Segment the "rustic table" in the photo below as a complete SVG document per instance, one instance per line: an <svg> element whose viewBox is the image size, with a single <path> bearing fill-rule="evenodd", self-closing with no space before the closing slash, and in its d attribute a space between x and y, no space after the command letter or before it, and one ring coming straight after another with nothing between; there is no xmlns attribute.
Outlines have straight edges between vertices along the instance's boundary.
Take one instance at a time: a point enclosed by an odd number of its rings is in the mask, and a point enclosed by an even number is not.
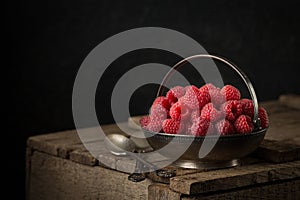
<svg viewBox="0 0 300 200"><path fill-rule="evenodd" d="M128 174L121 172L124 167L135 169L135 160L125 157L120 157L109 154L100 154L96 159L87 151L81 142L75 130L53 133L30 137L27 142L27 153L26 164L27 176L26 181L27 199L35 200L83 199L179 199L270 199L300 199L300 117L299 102L288 96L281 96L278 101L270 101L260 103L268 110L271 124L263 142L255 152L242 160L242 164L236 167L224 169L212 170L185 169L172 166L165 167L175 172L177 176L170 178L161 178L154 172L149 173L144 181L135 183L128 180ZM115 133L121 131L113 124L104 126L105 133ZM128 130L137 131L130 120ZM96 127L92 127L85 130L94 131Z"/></svg>

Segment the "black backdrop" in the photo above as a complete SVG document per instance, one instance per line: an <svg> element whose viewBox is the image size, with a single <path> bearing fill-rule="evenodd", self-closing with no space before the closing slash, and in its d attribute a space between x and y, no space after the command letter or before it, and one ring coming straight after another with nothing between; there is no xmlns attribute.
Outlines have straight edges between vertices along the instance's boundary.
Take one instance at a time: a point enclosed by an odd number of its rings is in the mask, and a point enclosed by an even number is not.
<svg viewBox="0 0 300 200"><path fill-rule="evenodd" d="M159 1L111 1L89 0L79 1L63 0L46 0L40 1L30 0L21 2L12 7L9 15L12 21L10 25L11 35L16 43L11 50L13 79L17 84L16 90L13 94L15 113L10 131L17 140L16 157L10 158L17 161L16 168L18 185L24 188L25 150L25 144L27 137L34 135L74 128L71 106L71 97L73 84L77 71L85 57L95 46L107 38L122 31L133 28L148 26L164 27L179 31L193 38L206 48L208 52L224 56L231 59L245 71L254 84L260 101L264 100L275 99L282 93L299 93L300 84L298 71L300 62L300 25L299 3L295 1L284 1L274 0L269 3L257 0L236 1L232 0L222 1L173 1L169 0ZM137 64L155 61L171 65L179 60L176 56L170 55L166 57L160 52L138 52L126 56L113 64L123 71ZM97 104L100 108L109 103L109 92L110 88L119 76L116 70L111 70L105 81L109 86L97 96ZM113 122L108 110L103 107L102 114L108 117L103 119L103 123ZM132 108L132 114L138 114L145 111L144 107L136 103L136 108ZM145 87L144 91L153 92L151 87Z"/></svg>

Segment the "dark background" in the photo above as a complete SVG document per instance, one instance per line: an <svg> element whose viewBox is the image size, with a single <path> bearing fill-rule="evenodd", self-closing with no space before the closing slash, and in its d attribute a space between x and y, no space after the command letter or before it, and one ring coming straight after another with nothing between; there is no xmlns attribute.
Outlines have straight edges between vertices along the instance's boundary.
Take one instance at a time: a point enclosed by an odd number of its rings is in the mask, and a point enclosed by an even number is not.
<svg viewBox="0 0 300 200"><path fill-rule="evenodd" d="M282 93L299 93L300 82L298 73L300 65L300 24L299 3L295 1L284 1L274 0L269 3L257 0L236 1L232 0L222 1L173 1L169 0L159 1L111 1L89 0L76 1L66 0L30 0L16 3L8 8L10 43L10 68L14 85L11 95L13 104L13 110L12 125L9 130L9 134L16 142L15 155L9 158L16 163L12 165L17 178L14 183L20 191L24 192L25 152L26 139L30 136L74 128L71 105L72 89L76 74L83 60L93 48L107 38L122 31L133 28L148 26L164 27L179 31L191 37L197 41L209 52L229 58L242 68L253 82L260 101L275 99ZM150 50L133 52L123 56L111 65L101 83L106 88L99 91L96 99L97 103L97 110L105 117L100 123L109 123L113 122L109 111L105 105L109 105L110 90L115 82L122 73L136 65L151 62L158 62L170 65L174 64L181 58L164 52ZM154 95L155 87L147 86L136 95L136 102L144 98L146 94ZM146 111L144 105L137 103L131 109L131 114L139 114ZM16 192L21 195L24 193Z"/></svg>

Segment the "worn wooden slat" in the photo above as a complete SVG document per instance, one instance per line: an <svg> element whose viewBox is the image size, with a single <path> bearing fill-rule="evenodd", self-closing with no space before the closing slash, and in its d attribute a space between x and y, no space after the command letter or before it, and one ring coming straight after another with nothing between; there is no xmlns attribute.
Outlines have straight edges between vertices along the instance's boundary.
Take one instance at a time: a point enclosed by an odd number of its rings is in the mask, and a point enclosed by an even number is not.
<svg viewBox="0 0 300 200"><path fill-rule="evenodd" d="M291 143L300 145L300 130L299 132L300 124L300 110L297 110L290 107L288 107L282 104L278 101L274 101L268 101L260 103L260 105L264 107L267 111L269 115L270 121L270 126L266 134L265 139L275 140L280 141L284 141L287 143Z"/></svg>
<svg viewBox="0 0 300 200"><path fill-rule="evenodd" d="M271 164L267 163L263 164L262 163L258 164L250 165L227 169L196 173L187 175L179 176L174 177L170 179L170 188L175 191L184 194L194 194L203 193L221 190L226 190L241 187L248 186L256 184L261 183L271 182L277 180L283 180L288 179L299 178L300 174L300 161L291 162L279 164Z"/></svg>
<svg viewBox="0 0 300 200"><path fill-rule="evenodd" d="M148 186L153 182L147 179L139 183L134 183L127 180L128 176L129 175L98 166L93 166L93 167L72 162L72 161L36 151L35 150L31 158L31 166L32 168L30 178L28 194L28 199L35 200L35 199L42 200L63 200L70 199L75 200L102 199L100 200L123 199L144 200L148 199Z"/></svg>
<svg viewBox="0 0 300 200"><path fill-rule="evenodd" d="M27 146L33 149L53 155L58 156L58 149L63 146L76 143L81 143L79 139L76 134L76 130L70 130L68 131L60 132L35 136L28 138L27 142Z"/></svg>
<svg viewBox="0 0 300 200"><path fill-rule="evenodd" d="M300 110L300 95L292 94L288 94L284 95L280 95L279 100L280 103L289 107Z"/></svg>
<svg viewBox="0 0 300 200"><path fill-rule="evenodd" d="M291 161L300 159L300 146L295 144L286 144L286 143L273 140L264 140L253 154L254 155L266 161L269 161L278 163Z"/></svg>
<svg viewBox="0 0 300 200"><path fill-rule="evenodd" d="M154 183L156 184L149 185L148 190L148 200L180 200L181 198L181 194L178 193L171 190L170 189L168 185L164 184Z"/></svg>
<svg viewBox="0 0 300 200"><path fill-rule="evenodd" d="M300 196L300 179L287 182L279 183L275 183L267 185L261 185L258 187L253 187L245 188L237 190L225 191L221 191L214 193L210 193L199 195L194 195L188 196L183 194L181 200L230 200L234 199L249 200L255 200L259 199L270 200L298 200Z"/></svg>
<svg viewBox="0 0 300 200"><path fill-rule="evenodd" d="M93 166L98 165L98 160L89 152L85 149L77 149L70 152L70 160L75 161L73 162L79 163L85 165Z"/></svg>

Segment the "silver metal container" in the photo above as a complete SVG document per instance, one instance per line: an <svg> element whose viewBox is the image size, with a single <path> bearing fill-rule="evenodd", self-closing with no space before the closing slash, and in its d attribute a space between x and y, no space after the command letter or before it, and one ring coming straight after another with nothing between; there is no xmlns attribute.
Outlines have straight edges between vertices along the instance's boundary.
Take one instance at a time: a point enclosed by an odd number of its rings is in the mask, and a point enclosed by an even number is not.
<svg viewBox="0 0 300 200"><path fill-rule="evenodd" d="M258 104L256 95L253 87L250 81L244 73L244 72L231 62L223 58L212 55L201 54L189 57L177 63L166 75L163 80L157 93L157 96L161 96L165 81L169 78L172 73L172 71L177 69L186 63L193 59L200 58L208 58L215 59L224 63L235 71L242 78L248 89L254 104L254 114L253 121L255 128L252 133L240 135L240 134L220 136L216 135L199 136L197 137L189 135L170 134L162 133L157 133L142 129L148 142L154 151L160 150L160 153L164 156L171 159L177 159L173 164L178 167L198 169L212 169L230 167L239 165L239 159L253 152L260 144L264 138L265 135L268 128L262 129L260 127L260 120L258 117ZM199 152L204 140L206 144L212 143L213 147L211 151L203 158L199 158ZM169 145L169 150L164 151L162 147ZM177 152L178 152L185 152L179 157ZM188 149L186 144L190 144Z"/></svg>

